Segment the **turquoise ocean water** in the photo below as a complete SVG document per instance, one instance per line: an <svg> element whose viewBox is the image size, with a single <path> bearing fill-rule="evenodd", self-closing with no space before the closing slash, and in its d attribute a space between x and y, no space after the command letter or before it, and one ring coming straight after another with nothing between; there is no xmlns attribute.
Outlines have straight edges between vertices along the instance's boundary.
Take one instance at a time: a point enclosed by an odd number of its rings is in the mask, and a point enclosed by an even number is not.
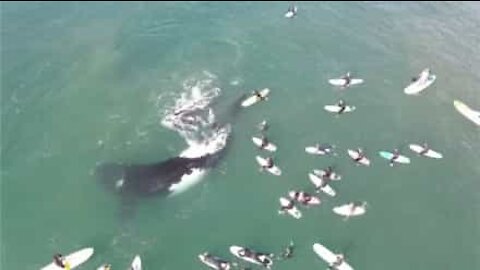
<svg viewBox="0 0 480 270"><path fill-rule="evenodd" d="M355 269L478 269L480 265L480 129L454 111L453 99L460 99L473 108L480 109L480 5L476 3L388 3L384 2L298 3L299 15L291 20L283 18L289 3L137 2L118 3L44 2L21 3L1 2L1 269L38 269L47 264L55 252L67 253L92 245L96 254L79 269L94 269L107 261L116 269L125 269L136 253L141 255L145 269L206 269L195 256L206 250L224 258L233 259L227 250L230 245L241 245L268 252L277 252L292 239L296 243L295 258L275 264L274 269L325 269L327 265L312 252L312 243L319 242L336 251L345 253L348 261ZM206 81L222 90L216 101L219 108L225 108L245 92L267 87L273 90L269 101L242 111L232 121L232 139L227 156L200 183L180 195L168 198L152 197L138 201L133 216L126 218L120 215L120 199L100 186L92 171L98 162L115 161L142 163L161 161L186 149L184 138L160 125L164 110L186 91L184 85ZM334 185L339 194L334 198L322 197L322 206L303 211L304 218L297 220L277 214L278 198L293 188L313 191L307 176L309 170L334 165L344 178ZM284 174L279 178L259 172L254 157L258 154L249 137L257 133L255 125L266 117L272 126L267 134L280 148L274 155ZM402 93L410 78L429 66L437 77L437 81L420 96L408 96ZM353 200L365 200L370 204L366 215L346 222L332 213L332 208ZM326 82L348 71L365 80L364 84L340 92ZM391 168L376 153L397 147L412 160L412 164ZM445 156L442 160L421 159L408 149L408 144L426 141ZM302 149L317 142L336 144L338 157L316 157L307 155ZM335 103L340 97L358 108L353 113L335 117L323 111L323 105ZM373 164L368 168L355 166L346 154L346 148L364 147Z"/></svg>

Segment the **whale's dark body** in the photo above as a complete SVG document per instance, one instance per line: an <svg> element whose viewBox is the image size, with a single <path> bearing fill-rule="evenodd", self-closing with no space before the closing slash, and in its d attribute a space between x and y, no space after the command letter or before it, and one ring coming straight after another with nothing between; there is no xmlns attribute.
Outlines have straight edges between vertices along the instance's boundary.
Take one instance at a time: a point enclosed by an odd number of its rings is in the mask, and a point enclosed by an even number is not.
<svg viewBox="0 0 480 270"><path fill-rule="evenodd" d="M170 187L174 184L178 183L184 175L190 174L194 168L210 168L216 165L221 157L225 153L225 148L217 153L197 158L174 157L160 162L149 164L114 164L116 163L103 164L97 167L97 175L108 189L114 190L118 193L128 195L132 195L145 196L157 194L167 194Z"/></svg>

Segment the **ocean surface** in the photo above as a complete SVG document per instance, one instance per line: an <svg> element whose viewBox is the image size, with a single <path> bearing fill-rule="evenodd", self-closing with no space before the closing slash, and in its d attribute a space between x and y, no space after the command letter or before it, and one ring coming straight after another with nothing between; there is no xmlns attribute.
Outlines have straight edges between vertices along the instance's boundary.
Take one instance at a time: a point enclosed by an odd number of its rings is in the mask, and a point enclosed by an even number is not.
<svg viewBox="0 0 480 270"><path fill-rule="evenodd" d="M205 250L232 261L234 257L227 251L230 245L246 246L259 251L279 253L292 239L296 246L294 258L275 262L273 269L324 269L328 266L312 251L312 244L318 242L337 252L343 252L354 269L382 270L431 269L480 269L480 129L453 109L453 100L458 99L475 109L480 109L480 5L476 3L431 2L427 3L347 2L297 3L298 15L291 20L283 17L290 3L218 2L110 2L89 3L75 2L1 2L1 13L1 269L21 270L38 269L49 263L53 253L67 254L88 246L95 247L95 255L78 269L95 269L103 263L111 263L114 269L126 269L136 253L140 255L145 269L207 269L196 256ZM227 152L219 164L207 173L198 184L175 196L151 196L128 203L100 184L94 172L100 162L154 163L176 156L188 147L183 137L161 124L166 113L184 93L218 90L212 108L217 119L228 122L232 128ZM344 178L332 184L338 195L332 198L320 193L321 206L302 210L303 218L299 220L278 213L278 198L294 188L314 192L307 175L313 168L321 169L333 165ZM266 135L279 147L272 157L284 173L279 177L259 172L254 156L268 156L255 148L250 137L258 134L257 123L266 118L271 126ZM428 66L437 77L433 85L417 96L407 96L402 92L412 78ZM269 87L271 91L270 100L239 111L235 116L226 115L243 94ZM368 201L366 215L344 221L331 208L351 201ZM349 71L366 82L342 91L328 84L328 79L336 78ZM408 148L408 144L425 142L445 156L440 160L419 157ZM303 149L318 142L335 144L338 155L329 157L310 156ZM377 152L395 148L411 159L411 164L392 167ZM346 153L347 148L363 147L372 163L370 167L355 166ZM333 104L341 99L357 107L354 112L336 117L323 110L324 105ZM133 210L128 216L121 213L126 202Z"/></svg>

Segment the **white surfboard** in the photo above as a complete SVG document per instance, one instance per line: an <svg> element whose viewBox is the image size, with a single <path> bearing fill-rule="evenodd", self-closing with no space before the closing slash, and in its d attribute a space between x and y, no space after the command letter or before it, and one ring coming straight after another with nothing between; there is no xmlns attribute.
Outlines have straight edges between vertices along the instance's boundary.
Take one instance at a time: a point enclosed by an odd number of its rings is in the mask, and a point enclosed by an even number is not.
<svg viewBox="0 0 480 270"><path fill-rule="evenodd" d="M367 166L371 165L370 164L370 160L365 156L360 159L361 160L356 161L356 160L359 156L359 154L358 152L354 150L348 149L348 154L357 164L361 164Z"/></svg>
<svg viewBox="0 0 480 270"><path fill-rule="evenodd" d="M300 191L297 193L301 194L308 195L310 199L307 201L305 201L304 197L297 197L296 195L297 191L293 190L290 190L288 194L291 199L296 201L297 202L302 204L303 205L309 205L307 206L314 205L319 205L321 202L321 200L317 197L307 193Z"/></svg>
<svg viewBox="0 0 480 270"><path fill-rule="evenodd" d="M241 106L244 107L248 107L262 100L262 99L255 95L251 95L241 103ZM260 94L265 100L271 91L267 88L263 89L264 90L259 91Z"/></svg>
<svg viewBox="0 0 480 270"><path fill-rule="evenodd" d="M334 172L332 172L329 178L329 179L334 181L338 181L342 179L341 175L338 174ZM313 173L322 178L325 176L325 170L319 170L315 169L314 168Z"/></svg>
<svg viewBox="0 0 480 270"><path fill-rule="evenodd" d="M268 144L264 147L262 149L272 152L276 151L277 150L277 146L270 142L268 142ZM260 147L262 144L262 139L257 137L252 137L252 140L254 144L258 147Z"/></svg>
<svg viewBox="0 0 480 270"><path fill-rule="evenodd" d="M211 255L207 253L203 253L203 254L198 255L198 257L202 263L203 263L212 269L219 270L230 270L232 265L231 263L217 257Z"/></svg>
<svg viewBox="0 0 480 270"><path fill-rule="evenodd" d="M420 74L415 82L412 83L404 89L404 93L408 95L412 95L417 94L429 87L435 81L436 77L436 75L430 74L429 70L428 69L424 69Z"/></svg>
<svg viewBox="0 0 480 270"><path fill-rule="evenodd" d="M131 264L130 269L131 270L141 270L142 268L141 259L139 255L136 255L134 258L134 259Z"/></svg>
<svg viewBox="0 0 480 270"><path fill-rule="evenodd" d="M272 165L274 166L270 168L265 168L265 170L274 175L279 176L280 176L282 172L281 173L280 167L279 169L276 165ZM260 156L256 156L257 163L261 166L266 166L267 164L267 160L264 158Z"/></svg>
<svg viewBox="0 0 480 270"><path fill-rule="evenodd" d="M397 159L394 160L394 162L406 164L408 164L410 163L410 159L408 157L401 155L399 155ZM385 159L389 160L394 156L393 153L392 153L385 151L380 151L379 153L381 157L385 158Z"/></svg>
<svg viewBox="0 0 480 270"><path fill-rule="evenodd" d="M309 173L309 178L310 180L314 185L316 189L320 189L323 192L330 196L334 197L336 194L335 190L328 185L328 184L322 187L321 186L323 185L324 181L318 176L312 173Z"/></svg>
<svg viewBox="0 0 480 270"><path fill-rule="evenodd" d="M305 148L305 152L309 154L317 155L321 155L334 154L335 156L334 147L336 146L331 145L331 147L327 149L322 149L322 145L320 145L320 149L316 146L308 146Z"/></svg>
<svg viewBox="0 0 480 270"><path fill-rule="evenodd" d="M92 256L94 252L94 248L85 248L83 249L75 252L66 256L65 257L65 264L69 263L68 264L71 270L77 267L85 262ZM64 269L58 266L53 262L48 265L40 269L43 270L62 270Z"/></svg>
<svg viewBox="0 0 480 270"><path fill-rule="evenodd" d="M285 212L296 219L300 219L302 216L302 214L295 205L292 208L284 210L279 210L279 213L285 213ZM282 196L279 200L282 207L284 207L288 206L291 202L291 201L283 197Z"/></svg>
<svg viewBox="0 0 480 270"><path fill-rule="evenodd" d="M331 85L338 86L345 86L346 80L341 78L337 78L335 79L331 79L328 81ZM360 79L354 78L350 80L349 86L356 85L363 83L363 79Z"/></svg>
<svg viewBox="0 0 480 270"><path fill-rule="evenodd" d="M420 154L423 156L429 157L432 158L439 159L443 158L443 155L440 153L430 149L425 153L421 154L424 149L424 147L416 144L410 144L409 147L413 152Z"/></svg>
<svg viewBox="0 0 480 270"><path fill-rule="evenodd" d="M321 258L330 265L334 263L337 259L336 254L335 254L331 251L322 245L318 243L314 243L313 248L314 252ZM335 269L340 270L353 270L353 269L349 264L344 261L342 264L335 268Z"/></svg>
<svg viewBox="0 0 480 270"><path fill-rule="evenodd" d="M474 123L478 126L480 126L480 111L477 111L472 109L462 102L458 100L454 100L454 106L458 112L459 112L465 117Z"/></svg>
<svg viewBox="0 0 480 270"><path fill-rule="evenodd" d="M326 111L334 113L339 113L341 109L341 107L337 105L325 105L324 108ZM342 113L351 112L352 112L357 108L354 106L349 106L347 105L345 109L344 109Z"/></svg>
<svg viewBox="0 0 480 270"><path fill-rule="evenodd" d="M366 210L366 203L359 205L355 206L354 203L350 203L335 207L333 208L333 212L341 216L348 217L355 216L359 216L365 214Z"/></svg>
<svg viewBox="0 0 480 270"><path fill-rule="evenodd" d="M253 257L251 256L241 256L240 253L243 250L245 250L245 248L238 246L230 246L229 250L232 254L238 258L254 264L261 265L263 266L262 262L258 261L258 259L260 259L264 261L267 268L270 269L273 264L271 257L266 254L262 254L256 258L255 254L258 254L258 252L251 250L250 251L254 253Z"/></svg>

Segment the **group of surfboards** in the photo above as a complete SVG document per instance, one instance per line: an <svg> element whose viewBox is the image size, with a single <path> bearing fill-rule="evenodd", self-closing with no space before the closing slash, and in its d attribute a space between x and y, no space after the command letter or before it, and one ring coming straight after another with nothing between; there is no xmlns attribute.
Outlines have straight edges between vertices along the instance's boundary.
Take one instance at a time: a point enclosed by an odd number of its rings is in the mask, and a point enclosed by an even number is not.
<svg viewBox="0 0 480 270"><path fill-rule="evenodd" d="M73 269L81 265L89 260L93 256L94 252L94 248L88 247L74 252L66 256L60 254L56 254L52 257L54 261L40 269L42 270L68 270ZM140 256L136 255L133 260L128 269L131 270L142 270L142 264ZM111 264L104 264L97 268L97 270L112 270Z"/></svg>
<svg viewBox="0 0 480 270"><path fill-rule="evenodd" d="M285 197L279 199L281 207L279 213L286 213L297 219L302 218L302 214L295 204L299 204L306 207L321 204L320 198L301 190L290 190ZM335 191L330 185L330 181L338 181L343 179L338 173L334 172L332 166L322 170L313 170L308 177L315 187L317 193L322 192L332 197L336 195ZM429 68L425 68L419 75L412 79L411 83L403 90L406 95L417 95L431 85L436 79L436 75L432 74ZM315 243L312 248L320 257L328 263L330 268L343 270L352 269L345 261L342 254L335 254L319 243ZM366 211L367 202L350 202L333 208L333 212L348 219L350 217L363 215ZM258 125L262 135L252 137L252 141L259 149L270 152L275 152L278 147L263 134L268 128L268 124L265 120ZM444 158L442 154L430 148L427 143L419 144L411 143L409 149L420 156L436 159ZM397 164L410 164L410 158L403 156L397 148L392 151L378 151L380 157L388 160L390 166ZM364 83L363 79L355 78L354 79L349 72L339 78L332 79L328 81L331 85L343 89ZM280 176L282 171L274 162L272 157L263 157L257 154L256 159L261 171L266 171L276 176ZM318 144L304 148L306 153L314 155L336 155L335 146L328 144ZM242 107L249 107L261 101L267 100L271 90L267 88L257 91L253 91L252 95L245 99L242 103ZM361 147L356 149L347 149L347 154L357 165L370 166L371 162ZM474 111L456 99L453 104L458 111L478 125L480 121L480 112ZM324 106L325 110L338 115L355 110L355 106L348 105L341 99L337 104ZM264 264L254 258L249 260L254 263L261 264L269 268L270 263ZM297 9L289 9L288 14L296 14Z"/></svg>

